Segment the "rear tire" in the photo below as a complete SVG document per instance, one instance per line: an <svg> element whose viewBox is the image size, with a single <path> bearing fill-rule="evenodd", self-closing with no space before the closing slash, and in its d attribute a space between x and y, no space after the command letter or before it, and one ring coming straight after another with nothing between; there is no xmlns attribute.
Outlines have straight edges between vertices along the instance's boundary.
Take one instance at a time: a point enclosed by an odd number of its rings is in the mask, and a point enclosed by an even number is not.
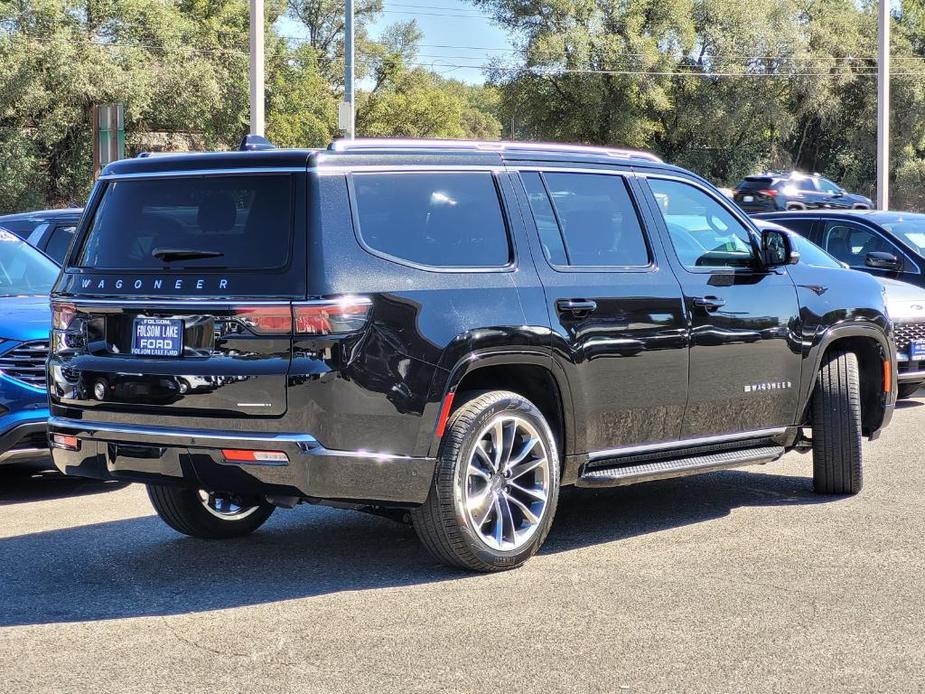
<svg viewBox="0 0 925 694"><path fill-rule="evenodd" d="M451 416L444 435L429 496L423 505L412 512L412 522L420 540L434 557L447 564L472 571L491 572L513 569L527 561L544 542L555 514L559 487L559 458L555 440L543 415L530 401L513 392L493 391L476 396L458 408Z"/></svg>
<svg viewBox="0 0 925 694"><path fill-rule="evenodd" d="M912 397L916 393L923 387L923 383L915 383L911 384L905 383L900 383L898 386L898 399L904 399Z"/></svg>
<svg viewBox="0 0 925 694"><path fill-rule="evenodd" d="M160 518L169 526L180 533L203 539L226 539L247 535L259 528L273 513L275 507L263 502L253 506L240 506L236 504L225 511L220 510L221 505L214 503L213 495L204 500L199 490L148 484L147 489L149 498Z"/></svg>
<svg viewBox="0 0 925 694"><path fill-rule="evenodd" d="M813 482L815 492L821 494L857 494L863 486L862 467L860 388L858 365L856 354L849 352L835 352L827 356L818 375L812 402L813 420L812 434L813 450Z"/></svg>

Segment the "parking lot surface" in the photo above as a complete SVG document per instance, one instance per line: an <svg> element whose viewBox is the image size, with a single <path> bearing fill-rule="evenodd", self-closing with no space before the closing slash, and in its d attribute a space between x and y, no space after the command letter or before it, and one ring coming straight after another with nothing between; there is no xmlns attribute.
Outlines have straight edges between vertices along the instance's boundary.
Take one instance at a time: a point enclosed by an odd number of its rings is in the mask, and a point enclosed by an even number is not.
<svg viewBox="0 0 925 694"><path fill-rule="evenodd" d="M819 498L811 492L811 458L794 453L771 465L611 490L564 493L551 534L541 553L520 570L496 575L472 575L441 567L421 549L411 528L376 517L312 506L277 512L264 528L245 540L206 542L178 536L154 516L143 488L0 472L0 680L3 691L312 691L686 691L697 692L800 691L925 691L925 489L921 475L925 440L925 399L900 403L893 424L877 442L866 444L865 490L855 498Z"/></svg>

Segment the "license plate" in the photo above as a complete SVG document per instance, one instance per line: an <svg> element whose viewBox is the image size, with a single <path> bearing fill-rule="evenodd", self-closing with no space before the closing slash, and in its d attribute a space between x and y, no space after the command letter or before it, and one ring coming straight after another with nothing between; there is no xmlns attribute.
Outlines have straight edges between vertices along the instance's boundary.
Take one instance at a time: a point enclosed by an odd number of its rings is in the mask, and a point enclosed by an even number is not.
<svg viewBox="0 0 925 694"><path fill-rule="evenodd" d="M169 319L139 318L134 320L134 333L132 347L132 354L143 356L166 357L177 357L181 355L183 350L183 341L184 321L180 319Z"/></svg>
<svg viewBox="0 0 925 694"><path fill-rule="evenodd" d="M913 340L910 345L910 360L916 360L925 359L925 340Z"/></svg>
<svg viewBox="0 0 925 694"><path fill-rule="evenodd" d="M743 202L753 202L754 200L754 196L750 195L746 195L744 196L743 197Z"/></svg>

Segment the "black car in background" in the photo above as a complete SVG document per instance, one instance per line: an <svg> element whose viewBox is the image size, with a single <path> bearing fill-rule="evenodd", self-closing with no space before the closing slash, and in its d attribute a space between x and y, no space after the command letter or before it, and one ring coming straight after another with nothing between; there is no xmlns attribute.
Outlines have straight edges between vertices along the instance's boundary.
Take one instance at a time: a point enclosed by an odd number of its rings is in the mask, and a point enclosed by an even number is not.
<svg viewBox="0 0 925 694"><path fill-rule="evenodd" d="M820 209L870 209L874 206L870 199L860 195L849 193L830 180L818 174L804 174L797 172L779 172L748 176L736 186L732 197L738 205L747 212L754 213L793 210Z"/></svg>
<svg viewBox="0 0 925 694"><path fill-rule="evenodd" d="M65 208L0 216L0 227L13 233L44 253L60 265L66 253L83 210L79 208Z"/></svg>
<svg viewBox="0 0 925 694"><path fill-rule="evenodd" d="M881 277L886 277L925 287L925 214L890 211L840 211L818 210L755 215L756 218L773 220L809 239L849 267Z"/></svg>

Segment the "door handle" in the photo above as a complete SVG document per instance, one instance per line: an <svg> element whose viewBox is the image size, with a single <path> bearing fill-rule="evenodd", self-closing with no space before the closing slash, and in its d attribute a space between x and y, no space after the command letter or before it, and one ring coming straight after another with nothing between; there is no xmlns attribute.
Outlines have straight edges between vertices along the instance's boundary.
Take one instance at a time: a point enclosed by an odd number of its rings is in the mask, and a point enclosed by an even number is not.
<svg viewBox="0 0 925 694"><path fill-rule="evenodd" d="M703 297L695 297L692 299L694 306L704 309L709 312L715 311L725 305L725 300L719 297L713 296L707 296Z"/></svg>
<svg viewBox="0 0 925 694"><path fill-rule="evenodd" d="M560 313L570 313L574 315L588 314L597 309L597 304L594 300L578 299L559 299L556 303L557 308Z"/></svg>

